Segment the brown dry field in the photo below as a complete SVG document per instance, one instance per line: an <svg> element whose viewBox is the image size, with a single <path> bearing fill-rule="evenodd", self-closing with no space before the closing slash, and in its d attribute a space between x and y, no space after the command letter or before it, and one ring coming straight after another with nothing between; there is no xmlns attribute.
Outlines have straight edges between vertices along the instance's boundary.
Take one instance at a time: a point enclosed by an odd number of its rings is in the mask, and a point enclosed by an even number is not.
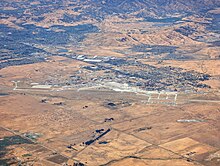
<svg viewBox="0 0 220 166"><path fill-rule="evenodd" d="M48 62L19 66L10 67L0 70L1 79L0 84L0 92L9 94L5 96L0 96L0 140L4 138L19 135L23 137L25 133L39 133L40 137L35 140L33 144L20 144L8 146L6 150L5 158L16 158L29 165L61 165L65 163L72 166L74 162L81 162L88 166L105 165L119 166L124 165L131 166L135 165L164 166L176 165L177 166L216 166L220 165L220 159L219 155L220 147L220 127L219 123L220 117L220 102L194 102L189 100L220 100L218 82L208 94L188 94L180 93L178 96L177 105L151 104L145 104L148 98L131 93L122 93L111 91L85 91L67 90L59 91L26 89L13 91L14 85L11 81L21 80L27 84L34 82L40 82L50 76L55 76L60 79L65 79L85 63L60 57L52 57ZM200 72L205 69L207 73L213 76L219 76L219 61L210 60L201 62L195 61L188 61L183 63L178 61L165 61L157 67L169 65L184 68L188 70L195 70ZM110 129L110 132L88 146L81 143L92 139L96 129ZM105 102L127 102L131 105L119 105L116 109L106 108ZM203 121L195 123L182 123L177 121L180 119L202 119ZM113 121L105 122L105 118L114 118ZM156 66L156 62L145 62ZM42 99L46 99L47 102L41 103ZM55 105L60 102L64 103L61 105ZM72 144L72 148L67 147Z"/></svg>
<svg viewBox="0 0 220 166"><path fill-rule="evenodd" d="M211 75L213 79L203 82L212 87L206 93L202 94L197 93L193 94L179 93L176 105L154 104L147 103L149 97L132 93L122 93L109 90L87 90L77 91L77 89L56 91L59 89L31 89L30 83L42 83L46 80L50 79L56 82L64 82L75 72L79 71L81 66L89 64L58 56L49 58L46 62L27 65L8 67L0 70L0 149L4 151L0 156L0 160L5 159L12 165L22 165L45 166L64 165L75 166L74 163L81 162L89 166L105 165L110 166L220 166L220 160L220 73L219 46L211 45L212 40L219 37L207 31L205 24L211 24L211 18L192 16L182 18L182 22L171 26L160 26L129 15L123 19L116 16L108 17L102 22L89 18L70 23L63 22L64 14L67 13L73 16L78 16L82 11L73 11L71 6L64 9L59 9L49 13L42 14L43 20L38 22L32 21L34 17L28 9L25 13L31 15L24 20L11 16L7 18L2 17L0 23L19 30L24 30L19 24L25 23L47 28L58 25L67 26L74 26L82 24L94 24L100 29L99 33L88 33L80 48L71 43L66 46L68 53L84 54L94 56L111 56L120 57L143 54L131 50L132 46L144 45L176 46L178 52L186 52L199 60L180 61L176 60L164 60L158 64L159 59L141 59L142 63L148 64L158 67L170 66L183 68L188 71L195 71ZM195 29L196 33L186 36L174 30L184 26ZM95 138L99 129L110 130L107 134L89 145L83 143ZM38 47L55 55L60 47L39 45ZM106 106L108 102L119 103L117 107L113 109ZM191 119L202 120L198 122L181 122L177 120ZM26 134L37 134L36 139L27 138ZM220 7L208 12L220 14ZM13 90L16 84L11 81L19 81L17 90ZM203 37L205 43L194 39L198 37ZM22 143L16 143L19 139L27 140ZM6 6L5 10L14 10ZM36 5L41 2L31 2ZM110 118L115 120L105 122ZM122 43L120 39L127 39ZM128 106L120 103L129 103ZM10 0L16 2L21 0ZM162 53L162 57L167 55ZM4 144L8 144L4 149Z"/></svg>

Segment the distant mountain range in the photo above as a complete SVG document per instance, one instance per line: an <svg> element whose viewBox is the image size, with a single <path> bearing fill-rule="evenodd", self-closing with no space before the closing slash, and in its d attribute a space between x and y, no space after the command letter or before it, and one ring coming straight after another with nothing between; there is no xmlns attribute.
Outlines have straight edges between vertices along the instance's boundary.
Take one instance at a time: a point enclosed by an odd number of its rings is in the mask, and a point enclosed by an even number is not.
<svg viewBox="0 0 220 166"><path fill-rule="evenodd" d="M78 9L83 9L85 12L93 17L98 17L100 18L110 14L133 14L140 17L153 16L151 17L164 16L169 16L173 14L187 14L196 13L216 7L220 6L220 0L79 0L76 5L82 6Z"/></svg>
<svg viewBox="0 0 220 166"><path fill-rule="evenodd" d="M64 9L71 6L75 12L81 11L79 16L73 21L79 21L84 19L82 18L91 18L101 20L110 15L119 15L122 17L126 17L129 15L133 15L137 17L154 17L152 18L161 17L171 17L174 15L185 15L189 14L202 13L207 10L218 7L220 7L220 0L29 0L25 1L15 0L2 0L0 3L0 7L12 7L22 9L21 6L25 8L30 10L36 16L43 14L43 13L54 12L55 10ZM24 15L21 9L21 11L16 11L21 18ZM0 15L2 12L0 8ZM9 14L11 14L10 12L6 12ZM3 14L6 13L4 10Z"/></svg>

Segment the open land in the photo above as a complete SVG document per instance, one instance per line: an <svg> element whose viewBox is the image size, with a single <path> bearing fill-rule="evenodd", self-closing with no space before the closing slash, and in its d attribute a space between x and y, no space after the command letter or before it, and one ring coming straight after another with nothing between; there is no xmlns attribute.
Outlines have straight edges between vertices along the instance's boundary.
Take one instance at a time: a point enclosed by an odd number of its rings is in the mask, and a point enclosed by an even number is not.
<svg viewBox="0 0 220 166"><path fill-rule="evenodd" d="M93 10L94 5L99 2L63 1L27 1L13 0L9 2L3 0L0 4L0 145L0 165L27 165L40 166L44 165L93 166L101 165L112 166L130 165L169 166L220 166L220 79L219 8L216 4L217 0L210 0L207 5L211 7L203 9L201 4L196 4L203 12L193 13L169 13L170 6L161 7L161 11L168 14L159 14L154 6L148 10L143 9L140 13L132 11L123 13L123 11L135 7L136 0L130 4L115 2L120 8L122 13L118 14L114 7L108 6L110 10L105 10L105 1L102 1L97 10ZM175 9L184 8L183 3L176 3Z"/></svg>
<svg viewBox="0 0 220 166"><path fill-rule="evenodd" d="M56 165L67 163L68 165L79 163L87 165L122 165L125 163L132 165L136 164L145 165L156 165L160 163L167 165L175 163L177 165L219 165L218 157L220 145L219 142L219 128L220 100L218 87L201 90L192 86L192 90L179 91L153 90L144 89L140 87L136 88L130 88L123 82L99 81L100 77L104 77L102 72L98 71L92 72L94 79L97 73L97 81L92 81L89 74L90 70L84 67L92 66L84 62L62 57L54 57L45 62L26 65L9 67L1 70L1 81L2 93L0 105L1 113L1 141L7 148L3 147L5 161L16 164L18 162L31 164ZM200 66L193 66L196 72L200 70ZM72 77L73 74L80 71L79 76ZM13 143L13 139L17 139L18 143ZM83 84L80 77L84 76ZM152 62L151 66L156 66ZM169 65L169 61L165 62ZM192 61L190 63L198 63ZM49 84L52 80L53 84ZM7 138L10 142L6 142Z"/></svg>

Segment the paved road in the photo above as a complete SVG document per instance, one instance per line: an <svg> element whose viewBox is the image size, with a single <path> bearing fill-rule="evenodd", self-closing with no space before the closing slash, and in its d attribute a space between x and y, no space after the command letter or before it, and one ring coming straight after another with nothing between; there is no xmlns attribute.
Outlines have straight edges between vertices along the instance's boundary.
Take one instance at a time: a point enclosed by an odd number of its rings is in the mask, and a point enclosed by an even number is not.
<svg viewBox="0 0 220 166"><path fill-rule="evenodd" d="M190 100L188 101L195 102L205 102L208 103L206 102L211 103L220 103L220 100Z"/></svg>

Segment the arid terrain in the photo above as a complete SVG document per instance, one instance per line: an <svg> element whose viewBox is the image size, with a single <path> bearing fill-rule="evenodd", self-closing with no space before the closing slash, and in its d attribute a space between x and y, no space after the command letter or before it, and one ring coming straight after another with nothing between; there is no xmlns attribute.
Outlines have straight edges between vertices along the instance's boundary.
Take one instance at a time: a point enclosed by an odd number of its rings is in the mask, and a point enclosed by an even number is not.
<svg viewBox="0 0 220 166"><path fill-rule="evenodd" d="M0 6L0 166L16 165L29 166L54 166L58 165L73 166L166 166L220 166L220 161L220 23L220 0L156 0L136 0L132 1L120 0L77 0L73 1L67 0L1 0Z"/></svg>

